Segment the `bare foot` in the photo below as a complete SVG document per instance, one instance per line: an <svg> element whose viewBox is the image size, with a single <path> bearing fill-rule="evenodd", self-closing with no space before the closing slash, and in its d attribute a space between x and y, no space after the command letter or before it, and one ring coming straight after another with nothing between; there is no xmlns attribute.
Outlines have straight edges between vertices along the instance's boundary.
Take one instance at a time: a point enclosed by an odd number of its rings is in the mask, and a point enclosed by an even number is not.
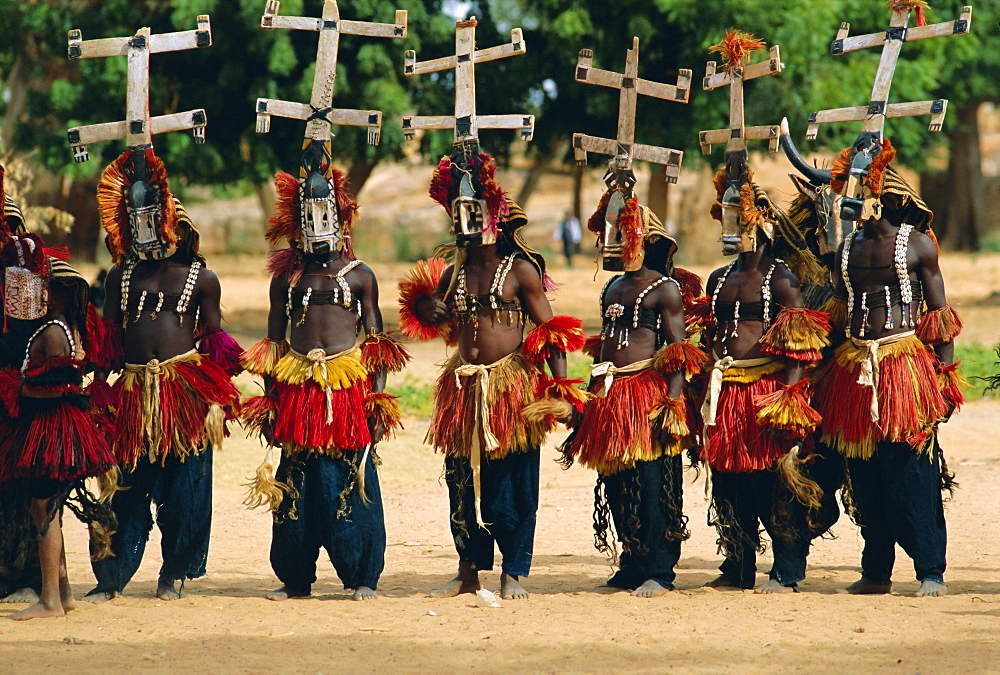
<svg viewBox="0 0 1000 675"><path fill-rule="evenodd" d="M0 603L29 603L33 604L39 602L40 599L38 593L33 589L29 587L25 587L17 590L2 598L0 598Z"/></svg>
<svg viewBox="0 0 1000 675"><path fill-rule="evenodd" d="M720 574L719 576L703 585L703 587L712 588L740 588L740 586L733 581L727 574Z"/></svg>
<svg viewBox="0 0 1000 675"><path fill-rule="evenodd" d="M167 580L160 578L158 582L156 594L156 598L166 601L171 601L179 599L182 597L183 589L183 580L181 583L180 590L175 587L176 582L172 580Z"/></svg>
<svg viewBox="0 0 1000 675"><path fill-rule="evenodd" d="M658 597L668 593L671 589L662 585L653 579L648 579L630 594L635 597L649 598Z"/></svg>
<svg viewBox="0 0 1000 675"><path fill-rule="evenodd" d="M474 579L469 579L465 578L460 574L450 581L440 587L429 593L427 597L436 598L441 598L454 597L460 594L467 593L474 593L482 588L477 573Z"/></svg>
<svg viewBox="0 0 1000 675"><path fill-rule="evenodd" d="M841 593L864 595L871 594L887 594L891 592L892 586L891 582L883 584L875 582L863 577L845 588L837 591Z"/></svg>
<svg viewBox="0 0 1000 675"><path fill-rule="evenodd" d="M39 602L27 608L10 616L11 619L17 621L25 621L37 618L49 618L65 616L65 612L60 604L56 606L49 606L41 602Z"/></svg>
<svg viewBox="0 0 1000 675"><path fill-rule="evenodd" d="M280 587L282 588L267 593L265 597L269 600L274 601L282 601L292 599L306 598L311 596L311 592L309 591L302 592L289 589L285 586Z"/></svg>
<svg viewBox="0 0 1000 675"><path fill-rule="evenodd" d="M115 591L102 591L98 589L94 589L85 595L82 599L82 601L92 603L100 603L117 598L120 595Z"/></svg>
<svg viewBox="0 0 1000 675"><path fill-rule="evenodd" d="M520 585L518 576L510 575L504 572L501 576L501 597L508 600L519 599L528 599L530 594Z"/></svg>
<svg viewBox="0 0 1000 675"><path fill-rule="evenodd" d="M784 586L778 581L774 579L771 579L766 582L755 589L754 592L758 594L764 594L787 593L798 592L796 585Z"/></svg>
<svg viewBox="0 0 1000 675"><path fill-rule="evenodd" d="M352 595L352 599L357 601L378 599L378 595L375 590L365 586L359 586Z"/></svg>
<svg viewBox="0 0 1000 675"><path fill-rule="evenodd" d="M60 577L60 597L62 606L65 612L73 611L76 607L76 603L72 593L72 589L66 577Z"/></svg>
<svg viewBox="0 0 1000 675"><path fill-rule="evenodd" d="M917 597L939 597L947 595L947 587L944 583L925 579L921 583L921 585L916 594Z"/></svg>

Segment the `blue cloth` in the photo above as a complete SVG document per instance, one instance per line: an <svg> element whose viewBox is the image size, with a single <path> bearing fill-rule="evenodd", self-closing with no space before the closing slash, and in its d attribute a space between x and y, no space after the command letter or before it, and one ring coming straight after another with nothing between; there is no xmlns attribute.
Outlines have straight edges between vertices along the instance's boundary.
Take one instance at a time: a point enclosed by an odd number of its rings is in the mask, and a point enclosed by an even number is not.
<svg viewBox="0 0 1000 675"><path fill-rule="evenodd" d="M132 471L123 472L120 485L123 489L114 494L110 505L118 520L118 528L112 539L113 556L91 563L99 585L92 592L123 592L140 565L154 521L150 507L156 505L156 522L161 534L161 550L163 562L159 574L160 579L171 582L203 576L206 571L212 516L212 478L213 456L212 448L208 447L202 453L189 455L184 462L175 457L167 457L163 465L141 459Z"/></svg>
<svg viewBox="0 0 1000 675"><path fill-rule="evenodd" d="M912 559L917 579L942 582L946 566L947 534L941 492L940 449L935 438L932 455L917 453L906 443L879 442L871 459L848 459L848 473L864 544L862 559L862 575L878 584L890 584L897 542Z"/></svg>
<svg viewBox="0 0 1000 675"><path fill-rule="evenodd" d="M348 459L314 455L297 461L282 457L276 479L289 485L292 493L286 494L275 515L270 553L270 561L275 574L288 590L296 594L308 594L316 578L316 563L321 547L325 548L336 571L345 588L354 589L363 586L376 589L383 569L386 540L383 509L378 474L370 456L365 467L366 486L365 491L371 503L365 504L356 483L341 504L341 495L356 474Z"/></svg>
<svg viewBox="0 0 1000 675"><path fill-rule="evenodd" d="M469 564L475 570L492 571L494 563L494 542L502 555L502 570L509 575L520 577L529 575L531 564L539 494L540 449L536 447L528 451L511 453L505 457L495 459L483 458L481 469L482 493L480 503L482 521L487 525L485 529L477 524L475 513L475 500L470 459L448 456L445 459L445 476L449 491L451 511L451 530L460 561Z"/></svg>
<svg viewBox="0 0 1000 675"><path fill-rule="evenodd" d="M607 583L611 587L633 590L651 578L665 588L673 589L676 576L674 569L681 555L681 538L674 536L668 539L668 529L674 533L685 528L685 523L679 508L674 514L664 504L665 493L669 492L673 502L679 507L682 503L682 460L680 456L664 457L651 461L639 461L634 468L603 477L607 497L617 535L623 547L618 570ZM638 521L634 533L630 528L636 517Z"/></svg>
<svg viewBox="0 0 1000 675"><path fill-rule="evenodd" d="M727 556L718 569L739 587L749 589L755 587L756 553L761 549L759 523L770 536L773 558L773 565L768 577L784 586L793 586L804 579L810 539L804 520L804 509L782 489L776 472L766 470L747 472L725 472L712 469L712 495L720 546ZM778 524L775 512L778 500L782 500L789 519L784 525Z"/></svg>

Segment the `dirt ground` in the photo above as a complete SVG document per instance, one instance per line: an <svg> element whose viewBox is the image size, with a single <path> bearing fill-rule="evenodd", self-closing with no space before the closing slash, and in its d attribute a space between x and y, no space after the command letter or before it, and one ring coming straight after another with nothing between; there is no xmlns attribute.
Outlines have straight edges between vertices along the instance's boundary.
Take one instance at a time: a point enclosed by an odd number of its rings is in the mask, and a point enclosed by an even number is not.
<svg viewBox="0 0 1000 675"><path fill-rule="evenodd" d="M892 668L901 672L1000 671L1000 518L996 510L996 486L1000 481L1000 446L995 437L1000 401L969 403L942 431L942 444L962 486L947 507L949 530L949 597L918 600L911 563L899 552L892 596L854 597L835 592L857 578L861 544L857 529L844 517L833 529L834 538L815 543L802 593L774 596L700 588L717 573L716 534L705 525L705 483L690 472L684 494L693 537L684 545L675 592L651 601L595 590L611 573L606 559L592 548L591 521L593 474L579 466L564 472L552 460L564 433L554 434L543 452L540 504L533 571L524 584L533 595L526 602L505 601L500 609L475 608L471 596L434 600L423 595L454 575L457 559L447 529L447 490L440 479L442 460L421 444L428 420L409 416L406 431L380 448L388 543L379 601L352 603L323 556L313 598L272 604L261 596L278 585L268 565L269 516L242 508L243 481L264 455L260 446L237 431L216 456L214 526L208 576L187 584L185 598L168 604L154 599L159 535L154 530L144 563L124 598L98 606L84 604L65 618L19 623L0 621L0 672L43 672L108 670L252 672L437 671L604 671L755 672L783 670L844 671ZM994 344L1000 331L1000 308L986 300L1000 285L1000 256L945 257L943 264L951 299L962 311L968 328L962 339ZM258 259L218 261L230 326L245 346L262 335L267 282ZM554 270L564 285L554 304L557 312L581 315L589 326L597 325L595 298L605 277L581 258L577 270ZM79 597L92 586L84 527L68 516L65 526L70 575ZM441 343L413 346L415 363L406 376L426 382L445 353ZM376 270L382 280L384 313L389 324L395 321L393 282L404 266L383 266ZM497 572L483 575L488 588L498 590ZM758 563L762 581L771 561L766 553ZM0 605L0 619L21 607Z"/></svg>

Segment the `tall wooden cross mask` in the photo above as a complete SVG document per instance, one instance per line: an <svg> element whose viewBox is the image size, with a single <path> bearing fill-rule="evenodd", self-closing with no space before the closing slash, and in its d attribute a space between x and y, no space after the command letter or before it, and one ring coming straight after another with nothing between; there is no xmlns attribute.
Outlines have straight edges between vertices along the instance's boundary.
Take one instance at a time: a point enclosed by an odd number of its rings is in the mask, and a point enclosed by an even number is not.
<svg viewBox="0 0 1000 675"><path fill-rule="evenodd" d="M452 56L417 63L415 50L405 52L404 75L411 76L451 69L455 69L455 101L454 116L409 116L402 119L405 138L413 140L417 129L453 129L455 146L478 146L478 130L483 128L520 130L522 140L529 141L533 138L534 115L507 114L503 115L477 115L475 91L475 64L527 53L520 27L511 29L511 43L476 51L475 44L476 17L456 22L456 54Z"/></svg>
<svg viewBox="0 0 1000 675"><path fill-rule="evenodd" d="M207 120L205 111L200 109L152 117L149 113L149 54L209 47L212 43L209 15L198 15L196 30L159 34L152 34L149 28L143 27L132 37L83 40L80 29L70 30L68 34L68 55L70 59L97 58L120 56L128 56L126 112L126 120L122 121L74 127L67 131L76 162L86 162L89 158L87 144L125 138L127 147L132 150L152 147L152 135L191 129L196 143L204 143Z"/></svg>
<svg viewBox="0 0 1000 675"><path fill-rule="evenodd" d="M703 81L703 90L710 91L728 85L730 89L730 119L728 128L702 131L698 134L702 155L709 155L713 145L726 142L726 152L739 151L746 151L748 140L768 140L768 152L777 152L781 125L770 125L746 127L744 108L744 82L767 75L774 76L778 75L784 67L780 59L780 51L778 45L774 45L770 48L767 60L747 65L737 64L732 68L717 72L717 61L707 62L706 75Z"/></svg>
<svg viewBox="0 0 1000 675"><path fill-rule="evenodd" d="M407 10L396 10L394 24L341 20L336 0L325 0L321 18L279 16L280 4L279 0L268 0L261 22L262 28L319 31L319 40L311 99L308 104L274 99L258 98L256 105L258 133L268 133L271 115L306 121L305 146L317 141L327 145L332 138L332 125L368 126L368 143L376 146L379 142L382 116L380 111L337 109L332 107L340 35L344 34L401 39L407 36Z"/></svg>
<svg viewBox="0 0 1000 675"><path fill-rule="evenodd" d="M946 114L948 100L942 100L889 104L888 97L902 43L942 36L967 34L971 26L972 9L969 5L962 8L959 19L923 26L907 27L911 12L918 6L904 0L892 4L889 27L883 32L848 37L850 23L843 22L831 47L831 54L838 55L870 47L882 46L881 58L876 73L868 105L817 111L810 114L806 135L807 139L814 140L820 124L836 122L863 121L862 133L869 132L881 137L886 119L931 114L929 130L933 132L940 131Z"/></svg>
<svg viewBox="0 0 1000 675"><path fill-rule="evenodd" d="M574 156L578 165L586 164L588 152L613 156L613 169L617 172L631 172L633 159L647 161L666 166L666 181L676 184L683 158L683 151L634 143L637 96L642 95L684 103L689 101L692 70L680 69L676 85L663 84L638 78L639 38L634 36L632 48L627 51L625 68L622 74L592 67L593 51L585 48L579 52L575 79L579 82L593 84L620 90L617 139L599 138L576 132L573 137Z"/></svg>

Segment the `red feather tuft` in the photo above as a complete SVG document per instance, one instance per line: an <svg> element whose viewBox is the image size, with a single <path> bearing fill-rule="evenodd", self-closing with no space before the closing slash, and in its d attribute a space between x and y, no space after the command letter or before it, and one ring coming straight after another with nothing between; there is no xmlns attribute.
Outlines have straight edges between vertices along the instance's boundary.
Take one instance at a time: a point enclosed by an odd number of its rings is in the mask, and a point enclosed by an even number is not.
<svg viewBox="0 0 1000 675"><path fill-rule="evenodd" d="M603 194L596 210L589 218L587 224L588 229L598 237L599 242L603 243L604 232L605 228L605 215L612 191L608 190Z"/></svg>
<svg viewBox="0 0 1000 675"><path fill-rule="evenodd" d="M389 372L393 373L402 371L411 358L402 343L390 334L378 333L369 336L361 343L361 362L369 372L373 372L383 367Z"/></svg>
<svg viewBox="0 0 1000 675"><path fill-rule="evenodd" d="M722 59L723 67L727 73L731 73L749 63L752 53L765 48L766 42L762 39L756 38L753 33L744 32L736 29L727 30L724 40L709 48L709 53L719 53Z"/></svg>
<svg viewBox="0 0 1000 675"><path fill-rule="evenodd" d="M586 337L585 343L581 350L585 355L595 360L600 358L603 341L600 334L594 334Z"/></svg>
<svg viewBox="0 0 1000 675"><path fill-rule="evenodd" d="M623 261L627 269L640 260L644 253L645 228L641 216L637 197L634 196L625 201L625 207L619 215L617 225L622 234L624 244L623 251Z"/></svg>
<svg viewBox="0 0 1000 675"><path fill-rule="evenodd" d="M702 280L698 275L682 268L675 267L672 276L679 284L684 304L686 309L690 307L698 297L702 295L703 291Z"/></svg>
<svg viewBox="0 0 1000 675"><path fill-rule="evenodd" d="M103 340L100 348L91 358L91 359L99 369L109 372L120 370L125 366L124 353L124 328L120 322L105 317L101 319Z"/></svg>
<svg viewBox="0 0 1000 675"><path fill-rule="evenodd" d="M586 337L583 333L581 320L568 316L557 315L530 331L524 340L521 351L531 361L540 363L554 355L557 351L568 352L576 351L583 347L586 341Z"/></svg>
<svg viewBox="0 0 1000 675"><path fill-rule="evenodd" d="M266 269L271 275L285 280L289 285L294 287L300 282L305 266L304 254L299 250L292 247L269 251Z"/></svg>
<svg viewBox="0 0 1000 675"><path fill-rule="evenodd" d="M452 161L450 157L446 156L441 158L433 174L429 190L429 196L451 214L451 206L449 198L451 187L453 180L451 170Z"/></svg>
<svg viewBox="0 0 1000 675"><path fill-rule="evenodd" d="M681 370L687 376L691 376L701 372L709 356L696 346L686 341L680 341L663 347L653 356L653 367L664 373L670 373Z"/></svg>
<svg viewBox="0 0 1000 675"><path fill-rule="evenodd" d="M422 298L434 296L448 262L440 257L420 261L399 281L399 323L401 332L407 337L424 341L437 337L447 337L447 324L429 324L417 316L416 309L417 304Z"/></svg>
<svg viewBox="0 0 1000 675"><path fill-rule="evenodd" d="M243 369L240 363L240 357L243 351L234 338L221 328L214 328L205 333L201 338L199 351L225 370L227 374L234 376L240 373Z"/></svg>

